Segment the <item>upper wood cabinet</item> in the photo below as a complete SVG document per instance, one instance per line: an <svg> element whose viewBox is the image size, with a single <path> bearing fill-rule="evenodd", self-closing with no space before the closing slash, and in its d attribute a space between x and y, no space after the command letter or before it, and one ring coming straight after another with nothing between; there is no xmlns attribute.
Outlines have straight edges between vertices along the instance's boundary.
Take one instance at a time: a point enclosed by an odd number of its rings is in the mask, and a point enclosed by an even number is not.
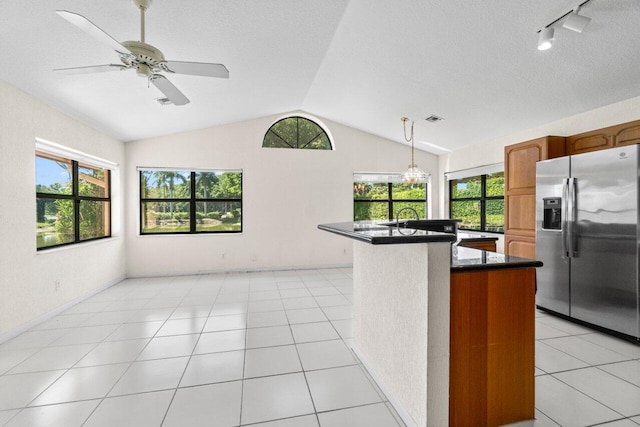
<svg viewBox="0 0 640 427"><path fill-rule="evenodd" d="M512 145L505 147L505 253L507 254L529 258L535 257L535 208L536 162L566 155L571 155L640 143L640 120L574 135L567 138L552 136L545 137Z"/></svg>
<svg viewBox="0 0 640 427"><path fill-rule="evenodd" d="M505 254L529 258L535 258L535 221L536 165L537 161L560 157L566 155L566 137L548 136L505 147Z"/></svg>
<svg viewBox="0 0 640 427"><path fill-rule="evenodd" d="M528 194L532 191L535 192L536 172L536 162L540 160L548 159L562 156L566 154L565 137L549 136L512 145L505 147L505 195L522 194Z"/></svg>
<svg viewBox="0 0 640 427"><path fill-rule="evenodd" d="M572 136L567 138L567 142L569 154L577 154L600 150L614 147L613 146L613 138L600 130L599 130Z"/></svg>
<svg viewBox="0 0 640 427"><path fill-rule="evenodd" d="M567 138L567 154L571 155L628 145L640 143L640 120L582 133Z"/></svg>
<svg viewBox="0 0 640 427"><path fill-rule="evenodd" d="M631 145L640 143L640 121L636 121L613 127L617 129L617 131L613 137L614 139L614 146L620 146Z"/></svg>

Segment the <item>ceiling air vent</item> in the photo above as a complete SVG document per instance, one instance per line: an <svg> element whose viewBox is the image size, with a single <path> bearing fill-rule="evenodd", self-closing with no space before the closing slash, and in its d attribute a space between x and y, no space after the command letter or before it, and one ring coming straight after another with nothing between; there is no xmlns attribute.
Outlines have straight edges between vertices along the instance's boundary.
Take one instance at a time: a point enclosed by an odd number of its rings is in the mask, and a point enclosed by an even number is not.
<svg viewBox="0 0 640 427"><path fill-rule="evenodd" d="M432 123L437 122L444 120L444 119L435 115L429 115L425 120Z"/></svg>

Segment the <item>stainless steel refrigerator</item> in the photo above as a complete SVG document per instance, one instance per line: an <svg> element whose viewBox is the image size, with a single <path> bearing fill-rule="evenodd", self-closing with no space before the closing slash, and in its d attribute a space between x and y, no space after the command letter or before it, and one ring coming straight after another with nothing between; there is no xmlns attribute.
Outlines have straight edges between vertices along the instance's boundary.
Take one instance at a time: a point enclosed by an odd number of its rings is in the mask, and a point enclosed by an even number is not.
<svg viewBox="0 0 640 427"><path fill-rule="evenodd" d="M638 146L634 145L537 162L536 213L536 257L545 264L538 271L536 303L539 307L640 340L639 237L640 230L638 226L639 156Z"/></svg>

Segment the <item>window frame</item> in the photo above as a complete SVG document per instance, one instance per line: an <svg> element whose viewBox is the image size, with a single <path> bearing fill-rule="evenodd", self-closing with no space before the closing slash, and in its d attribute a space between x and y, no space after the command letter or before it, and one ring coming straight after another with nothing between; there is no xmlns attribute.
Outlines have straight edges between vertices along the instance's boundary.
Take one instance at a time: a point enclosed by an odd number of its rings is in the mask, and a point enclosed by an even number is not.
<svg viewBox="0 0 640 427"><path fill-rule="evenodd" d="M333 138L326 127L316 119L299 114L282 117L271 124L263 136L262 148L275 148L299 150L322 151L334 151L335 149ZM274 127L281 122L291 119L296 119L296 145L295 147L290 144L283 137L273 130ZM303 146L299 146L300 129L300 119L311 122L318 127L321 131L305 144ZM265 146L267 135L271 132L283 142L287 147L277 147ZM329 144L330 148L308 148L309 143L310 144L323 134L325 135Z"/></svg>
<svg viewBox="0 0 640 427"><path fill-rule="evenodd" d="M487 176L500 173L504 175L504 171L497 171L495 172L490 172L451 179L448 181L449 199L449 218L453 218L453 206L454 202L477 201L480 203L480 229L457 228L460 230L465 231L500 234L504 234L504 215L505 211L504 206L504 202L505 198L504 191L502 196L487 196L487 188L486 184ZM502 227L503 231L486 230L486 202L493 200L503 200L503 222ZM454 182L465 179L477 178L475 177L480 177L481 181L481 193L479 197L475 197L453 198L453 188Z"/></svg>
<svg viewBox="0 0 640 427"><path fill-rule="evenodd" d="M139 184L139 235L144 236L188 235L201 234L235 234L243 232L244 218L243 206L244 190L244 171L241 169L216 169L210 170L182 168L184 169L168 168L145 168L141 167L137 168ZM189 231L157 232L144 232L144 211L143 207L145 203L189 203ZM190 198L143 198L144 190L142 177L142 173L146 171L179 171L189 172L190 178ZM203 202L217 202L240 203L240 230L217 230L207 231L197 230L197 204ZM199 173L212 173L220 172L225 173L238 173L241 175L240 186L240 198L198 198L196 190L196 175Z"/></svg>
<svg viewBox="0 0 640 427"><path fill-rule="evenodd" d="M110 169L101 165L97 165L85 160L80 161L73 158L58 154L50 153L45 150L40 149L36 149L35 156L50 160L56 161L56 159L67 161L71 163L72 183L72 190L71 194L65 194L45 193L37 191L37 178L36 181L36 205L38 199L61 200L70 200L73 204L73 215L74 237L73 241L39 247L36 240L36 247L37 251L41 251L90 242L113 237L112 236L112 177ZM108 220L105 225L106 231L106 235L87 239L81 239L81 226L80 205L82 201L89 201L106 202L108 206ZM98 168L104 170L106 174L107 189L105 197L86 196L80 195L80 185L79 168L84 166Z"/></svg>
<svg viewBox="0 0 640 427"><path fill-rule="evenodd" d="M393 205L394 203L420 203L424 202L425 208L425 217L429 216L428 215L429 187L427 183L419 184L424 186L425 194L425 199L393 199L393 184L400 184L403 182L370 182L376 184L387 184L387 199L359 199L353 198L353 220L356 221L355 214L356 208L355 210L356 203L387 203L387 210L388 216L387 220L391 220L395 219ZM354 181L353 185L358 182L367 182L365 181Z"/></svg>

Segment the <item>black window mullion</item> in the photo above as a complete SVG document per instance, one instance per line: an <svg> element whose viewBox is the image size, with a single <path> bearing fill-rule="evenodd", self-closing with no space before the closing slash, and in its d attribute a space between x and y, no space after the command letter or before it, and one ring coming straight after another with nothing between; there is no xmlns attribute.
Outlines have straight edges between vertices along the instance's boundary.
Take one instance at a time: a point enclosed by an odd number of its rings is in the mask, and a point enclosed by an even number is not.
<svg viewBox="0 0 640 427"><path fill-rule="evenodd" d="M78 161L72 161L72 193L74 197L73 207L74 211L74 242L80 242L80 208L79 185L79 178Z"/></svg>
<svg viewBox="0 0 640 427"><path fill-rule="evenodd" d="M453 206L454 202L465 201L475 201L479 202L480 210L480 230L476 231L487 232L487 201L498 200L504 200L504 196L487 196L487 180L488 174L483 175L480 175L481 181L481 192L480 197L468 198L456 198L452 197L453 191L453 184L455 180L449 180L449 187L450 200L449 207L449 215L451 219L453 215Z"/></svg>
<svg viewBox="0 0 640 427"><path fill-rule="evenodd" d="M143 186L142 171L140 175L140 207L141 211L140 215L141 221L140 230L140 234L151 235L186 234L215 233L233 233L242 232L242 221L240 221L240 230L220 231L197 231L198 219L197 212L198 202L234 202L240 204L240 209L242 209L242 195L238 198L199 198L196 192L197 187L196 180L197 170L188 171L190 178L190 196L187 198L142 198ZM189 207L189 230L181 232L175 231L156 233L144 231L144 207L146 203L187 203Z"/></svg>
<svg viewBox="0 0 640 427"><path fill-rule="evenodd" d="M58 247L71 245L88 241L111 237L111 177L110 170L102 168L107 175L106 178L108 189L105 193L104 197L81 195L80 182L80 162L76 160L65 158L64 163L70 162L71 182L71 194L63 194L45 193L36 191L36 198L54 201L63 200L71 202L72 214L72 228L73 238L66 242L37 247L37 251ZM81 233L81 205L83 201L104 202L109 203L107 223L103 224L108 228L108 233L103 236L94 237L83 239ZM37 152L36 157L48 158L46 154L40 154Z"/></svg>
<svg viewBox="0 0 640 427"><path fill-rule="evenodd" d="M190 233L196 233L196 172L192 170L191 174L190 189L191 193L190 206Z"/></svg>
<svg viewBox="0 0 640 427"><path fill-rule="evenodd" d="M486 231L486 175L481 175L481 190L480 213L480 223L481 231Z"/></svg>
<svg viewBox="0 0 640 427"><path fill-rule="evenodd" d="M388 195L387 199L388 207L388 211L389 219L393 219L394 218L393 211L393 206L392 187L392 183L388 183Z"/></svg>
<svg viewBox="0 0 640 427"><path fill-rule="evenodd" d="M141 169L139 172L139 196L140 200L139 207L140 211L139 220L140 224L139 225L139 234L142 235L143 233L144 216L145 212L144 203L144 199L143 195L145 195L144 191L143 180L143 172Z"/></svg>

